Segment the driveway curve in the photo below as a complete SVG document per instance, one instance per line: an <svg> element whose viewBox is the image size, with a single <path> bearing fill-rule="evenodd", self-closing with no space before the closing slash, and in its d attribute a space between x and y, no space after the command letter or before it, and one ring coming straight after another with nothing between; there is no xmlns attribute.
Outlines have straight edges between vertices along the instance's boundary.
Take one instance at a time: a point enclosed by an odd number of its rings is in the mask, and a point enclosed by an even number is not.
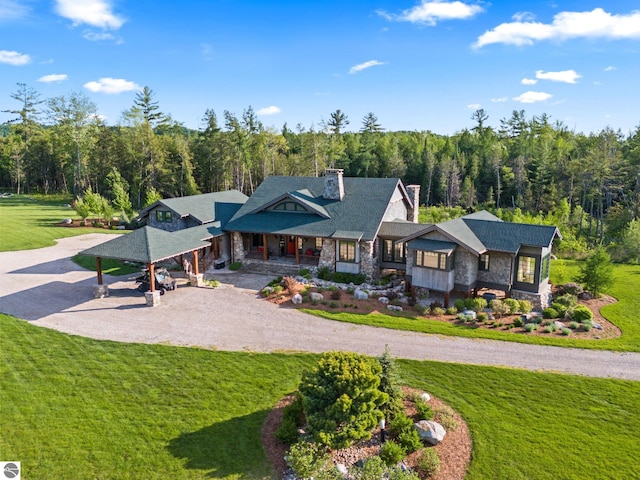
<svg viewBox="0 0 640 480"><path fill-rule="evenodd" d="M72 262L71 257L80 251L114 237L101 234L90 234L58 240L55 246L35 250L0 253L0 312L12 315L42 327L101 340L195 346L220 350L265 352L288 351L324 352L330 350L344 350L373 355L381 354L387 344L394 356L402 358L510 367L640 381L640 354L531 345L499 341L441 336L391 330L331 321L259 300L257 291L269 281L271 277L234 273L218 276L222 284L216 289L187 287L184 280L176 290L163 296L161 305L152 308L146 306L144 296L136 290L134 280L104 275L104 281L110 287L110 297L95 300L92 295L96 274L83 269Z"/></svg>

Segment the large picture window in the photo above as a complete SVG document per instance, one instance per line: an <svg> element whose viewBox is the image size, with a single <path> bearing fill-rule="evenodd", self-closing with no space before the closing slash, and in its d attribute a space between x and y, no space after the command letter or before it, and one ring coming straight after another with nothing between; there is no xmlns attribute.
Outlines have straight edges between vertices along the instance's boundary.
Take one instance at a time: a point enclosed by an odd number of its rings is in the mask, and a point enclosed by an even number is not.
<svg viewBox="0 0 640 480"><path fill-rule="evenodd" d="M338 254L338 262L347 262L356 263L356 241L344 241L339 241Z"/></svg>
<svg viewBox="0 0 640 480"><path fill-rule="evenodd" d="M417 250L415 257L415 265L417 266L431 268L441 270L447 270L447 255L444 253Z"/></svg>
<svg viewBox="0 0 640 480"><path fill-rule="evenodd" d="M383 261L387 262L400 263L406 263L405 248L405 244L402 242L397 242L393 240L385 239L383 242Z"/></svg>
<svg viewBox="0 0 640 480"><path fill-rule="evenodd" d="M518 259L517 282L529 284L533 285L535 281L536 259L535 257L527 256L519 256Z"/></svg>

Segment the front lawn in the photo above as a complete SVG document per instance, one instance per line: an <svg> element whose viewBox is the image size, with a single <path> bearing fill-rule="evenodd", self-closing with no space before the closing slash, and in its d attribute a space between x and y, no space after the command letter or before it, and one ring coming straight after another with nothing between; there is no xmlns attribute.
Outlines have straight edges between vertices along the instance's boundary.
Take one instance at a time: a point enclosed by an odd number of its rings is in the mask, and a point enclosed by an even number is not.
<svg viewBox="0 0 640 480"><path fill-rule="evenodd" d="M65 218L79 218L73 209L65 206L69 204L72 199L65 197L58 197L13 195L15 196L0 199L0 251L13 251L35 249L54 245L56 239L90 233L124 233L120 231L114 231L106 229L65 227L55 226Z"/></svg>
<svg viewBox="0 0 640 480"><path fill-rule="evenodd" d="M463 324L457 324L409 316L402 316L379 313L362 314L350 312L337 312L325 311L309 308L302 310L308 313L332 320L402 330L433 334L500 340L523 343L594 349L601 349L621 351L640 351L640 297L640 265L630 265L618 264L614 266L615 283L605 292L619 301L605 307L600 311L604 317L622 330L622 337L607 339L582 339L569 337L517 334L511 331L503 331L496 329L478 328ZM579 262L564 260L560 265L559 271L563 278L551 280L562 283L575 280L578 271ZM555 265L551 268L553 273Z"/></svg>
<svg viewBox="0 0 640 480"><path fill-rule="evenodd" d="M271 471L260 443L260 430L269 410L283 396L297 387L302 371L316 361L317 355L258 354L222 352L191 348L98 341L41 328L6 315L0 317L0 459L21 461L25 478L52 479L63 478L158 479L171 478L270 479ZM418 361L399 361L402 383L431 392L457 410L466 419L473 436L473 457L467 479L584 479L635 478L640 441L640 416L636 415L640 399L640 382L591 378L497 368Z"/></svg>

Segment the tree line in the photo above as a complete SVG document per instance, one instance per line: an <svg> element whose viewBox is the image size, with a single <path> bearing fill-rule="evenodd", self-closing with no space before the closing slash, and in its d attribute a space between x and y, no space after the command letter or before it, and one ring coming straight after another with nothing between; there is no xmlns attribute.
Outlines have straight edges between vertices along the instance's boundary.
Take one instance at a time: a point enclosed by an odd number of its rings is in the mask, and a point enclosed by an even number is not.
<svg viewBox="0 0 640 480"><path fill-rule="evenodd" d="M585 134L569 130L561 121L552 122L547 115L528 117L524 110L514 111L510 117L501 119L499 128L487 127L488 113L481 108L471 114L472 127L447 136L425 131L385 131L373 112L366 115L357 131L346 131L351 120L340 109L330 113L329 119L307 127L283 125L280 130L264 125L250 106L239 115L225 110L220 118L212 108L204 111L201 129L189 130L161 110L150 87L143 87L116 126L107 126L97 114L97 107L82 92L44 99L33 88L18 83L8 112L13 118L0 129L0 188L20 193L72 193L77 200L87 189L113 201L117 191L121 203L136 211L157 198L182 196L234 188L250 195L267 175L319 176L327 167L344 169L346 176L375 177L399 177L406 184L421 184L420 201L423 206L440 206L461 212L485 208L508 216L527 215L529 220L567 211L572 230L584 245L604 243L621 246L634 227L640 233L640 125L627 134L607 128L595 133Z"/></svg>

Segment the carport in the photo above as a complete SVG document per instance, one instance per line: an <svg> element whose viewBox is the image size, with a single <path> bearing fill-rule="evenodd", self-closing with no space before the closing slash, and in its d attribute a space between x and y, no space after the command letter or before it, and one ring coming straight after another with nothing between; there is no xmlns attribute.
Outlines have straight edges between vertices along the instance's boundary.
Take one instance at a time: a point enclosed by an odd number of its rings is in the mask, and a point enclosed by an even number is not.
<svg viewBox="0 0 640 480"><path fill-rule="evenodd" d="M212 245L210 239L222 234L220 228L206 225L170 232L152 227L146 226L80 252L81 255L92 256L96 258L97 279L98 283L94 288L94 296L98 298L108 296L108 286L103 284L102 267L102 259L105 258L142 263L146 265L149 272L150 282L150 291L146 292L147 304L152 305L159 303L159 293L156 289L155 280L155 264L161 261L181 256L188 253L193 253L193 271L195 283L202 277L199 271L198 252Z"/></svg>

